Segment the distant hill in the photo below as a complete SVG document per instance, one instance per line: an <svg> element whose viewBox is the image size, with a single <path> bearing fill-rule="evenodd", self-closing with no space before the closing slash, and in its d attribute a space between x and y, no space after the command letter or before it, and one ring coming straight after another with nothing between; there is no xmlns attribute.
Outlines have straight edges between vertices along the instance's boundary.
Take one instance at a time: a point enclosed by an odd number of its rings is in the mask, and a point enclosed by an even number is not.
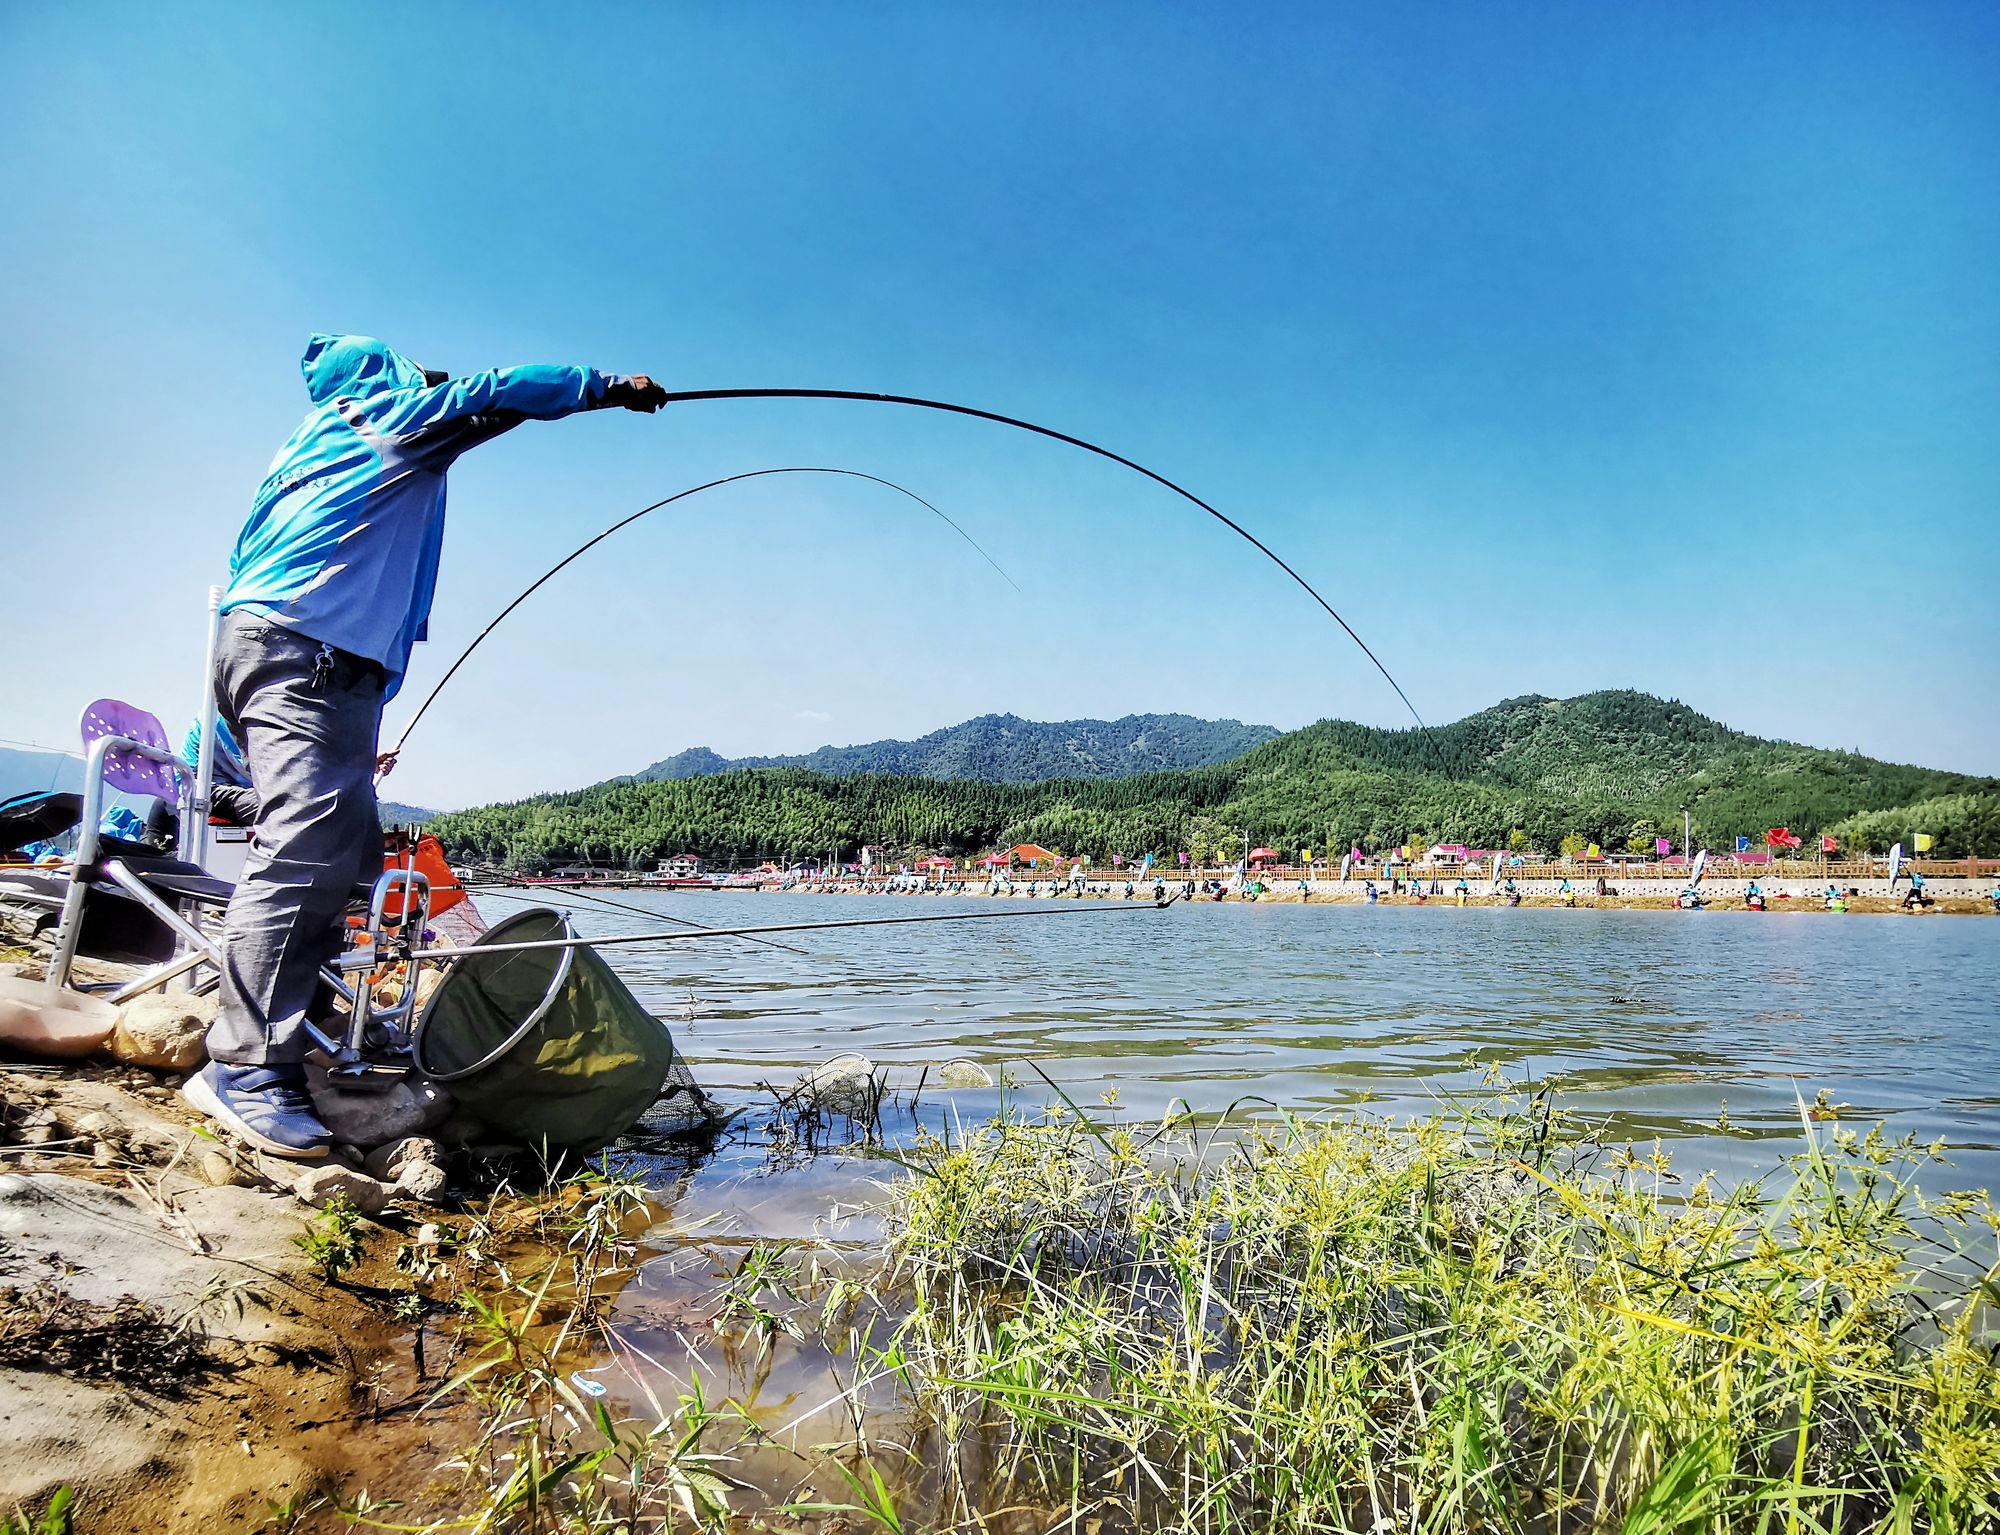
<svg viewBox="0 0 2000 1535"><path fill-rule="evenodd" d="M384 827L424 825L434 819L441 812L396 801L378 800L378 819Z"/></svg>
<svg viewBox="0 0 2000 1535"><path fill-rule="evenodd" d="M1268 740L1225 762L1124 775L988 782L936 772L921 778L882 770L834 776L790 765L610 784L439 817L432 827L451 848L514 865L577 857L638 863L683 850L724 862L847 852L864 843L963 854L1023 839L1085 855L1200 852L1238 846L1243 832L1276 848L1390 848L1412 838L1502 847L1515 836L1547 852L1572 835L1616 849L1681 835L1681 805L1689 806L1698 843L1723 849L1780 824L1809 839L1830 831L1847 847L1878 849L1927 831L1941 856L2000 852L2000 781L1759 738L1645 693L1610 690L1569 699L1523 696L1432 730L1382 730L1330 720ZM1014 762L1055 760L1026 753Z"/></svg>
<svg viewBox="0 0 2000 1535"><path fill-rule="evenodd" d="M803 755L726 759L706 748L690 748L633 775L637 781L685 779L747 769L796 768L836 776L875 774L995 783L1029 783L1058 778L1122 778L1141 773L1207 766L1230 760L1280 735L1273 727L1173 714L1129 715L1114 721L1080 720L1044 723L1007 714L981 716L911 741L889 740L844 747L827 746Z"/></svg>

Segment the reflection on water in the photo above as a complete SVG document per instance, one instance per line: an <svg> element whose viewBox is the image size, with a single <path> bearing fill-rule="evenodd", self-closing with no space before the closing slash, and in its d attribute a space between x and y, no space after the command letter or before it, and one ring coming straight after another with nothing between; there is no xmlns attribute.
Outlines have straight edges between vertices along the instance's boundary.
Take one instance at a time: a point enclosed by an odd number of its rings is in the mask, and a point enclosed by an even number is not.
<svg viewBox="0 0 2000 1535"><path fill-rule="evenodd" d="M1568 1083L1580 1108L1609 1116L1620 1134L1668 1139L1685 1165L1759 1172L1799 1141L1798 1098L1827 1087L1847 1120L1945 1140L1954 1150L1953 1182L2000 1183L2000 1042L1993 1027L2000 990L2000 923L1964 918L1519 909L1207 904L1125 914L1086 902L1051 918L839 930L783 938L812 956L722 939L603 951L652 1010L669 1020L704 1085L734 1099L796 1078L831 1055L857 1050L889 1068L893 1085L912 1088L924 1067L965 1055L1015 1075L1028 1098L1047 1098L1034 1067L1086 1104L1115 1087L1120 1112L1154 1118L1179 1099L1199 1113L1259 1112L1256 1100L1303 1113L1368 1102L1382 1110L1414 1113L1479 1080L1473 1059ZM718 927L996 909L992 901L625 891L620 902ZM762 1158L756 1145L738 1145L694 1180L695 1204L720 1200L740 1232L797 1231L864 1170L840 1163L745 1191ZM647 931L650 918L536 893L535 900L569 905L583 934ZM932 1096L927 1113L982 1118L1000 1107L1002 1088ZM1732 1136L1714 1129L1725 1101Z"/></svg>

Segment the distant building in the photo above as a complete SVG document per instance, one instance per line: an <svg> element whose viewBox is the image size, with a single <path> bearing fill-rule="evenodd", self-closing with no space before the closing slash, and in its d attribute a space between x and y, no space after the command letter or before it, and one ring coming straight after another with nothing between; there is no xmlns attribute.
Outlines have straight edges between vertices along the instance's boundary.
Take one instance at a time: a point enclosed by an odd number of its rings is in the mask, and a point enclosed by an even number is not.
<svg viewBox="0 0 2000 1535"><path fill-rule="evenodd" d="M699 857L690 853L683 853L659 860L656 872L670 878L682 879L699 877L704 864Z"/></svg>
<svg viewBox="0 0 2000 1535"><path fill-rule="evenodd" d="M1053 867L1058 859L1052 851L1032 843L1017 844L1009 849L1008 855L1011 861L1030 865L1045 863Z"/></svg>
<svg viewBox="0 0 2000 1535"><path fill-rule="evenodd" d="M1466 862L1474 853L1464 844L1439 844L1431 847L1424 861L1431 864L1460 864Z"/></svg>

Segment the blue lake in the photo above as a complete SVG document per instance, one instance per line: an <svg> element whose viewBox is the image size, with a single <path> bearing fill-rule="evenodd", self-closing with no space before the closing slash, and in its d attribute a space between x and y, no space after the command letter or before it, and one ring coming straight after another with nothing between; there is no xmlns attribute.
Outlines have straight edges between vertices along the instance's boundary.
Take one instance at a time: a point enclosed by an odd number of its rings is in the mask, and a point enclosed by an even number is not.
<svg viewBox="0 0 2000 1535"><path fill-rule="evenodd" d="M1762 1172L1802 1144L1800 1103L1827 1089L1844 1125L1945 1140L1954 1166L1930 1179L1939 1186L2000 1186L2000 921L1981 918L1480 908L1206 904L1122 913L1096 903L1060 903L1061 915L785 934L799 954L729 939L603 950L648 1006L669 1021L703 1084L732 1102L759 1098L845 1051L867 1055L904 1095L931 1071L919 1113L981 1120L1009 1099L1037 1104L1052 1097L1039 1072L1086 1105L1114 1092L1119 1113L1153 1120L1179 1101L1200 1114L1334 1111L1364 1104L1378 1112L1426 1112L1445 1095L1477 1090L1484 1064L1566 1085L1572 1106L1604 1120L1614 1137L1665 1141L1684 1171ZM570 908L583 935L646 931L662 925L652 912L727 927L1029 908L1029 901L624 891L625 913L537 891L533 901ZM761 1150L749 1134L698 1175L740 1230L783 1234L842 1194L839 1164L750 1191ZM953 1058L972 1058L1016 1086L937 1093L935 1068ZM516 908L521 892L481 898L493 917Z"/></svg>

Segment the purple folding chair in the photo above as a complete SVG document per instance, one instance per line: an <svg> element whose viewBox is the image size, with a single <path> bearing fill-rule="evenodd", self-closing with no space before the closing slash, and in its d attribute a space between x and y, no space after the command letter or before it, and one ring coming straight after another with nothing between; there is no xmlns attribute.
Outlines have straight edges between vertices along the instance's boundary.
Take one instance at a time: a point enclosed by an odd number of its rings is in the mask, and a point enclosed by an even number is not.
<svg viewBox="0 0 2000 1535"><path fill-rule="evenodd" d="M162 920L170 933L183 942L203 936L166 901L144 889L142 881L116 856L106 856L102 847L103 800L107 786L134 795L154 796L177 804L185 828L192 773L171 750L165 729L153 714L117 700L100 699L87 706L79 723L86 756L78 841L47 975L52 992L67 984L82 930L85 899L92 884L113 884L131 894ZM171 973L178 974L194 966L202 956L196 954Z"/></svg>
<svg viewBox="0 0 2000 1535"><path fill-rule="evenodd" d="M81 932L85 898L91 887L111 888L146 911L175 942L172 955L109 993L107 1000L119 1003L204 965L218 970L222 961L218 935L201 927L199 906L217 912L226 905L232 887L184 859L103 850L101 824L105 787L174 801L180 807L183 841L190 820L194 772L173 753L163 726L153 714L116 700L100 699L84 709L81 726L87 757L78 845L48 974L52 991L68 984ZM415 1021L416 987L407 985L394 1006L372 1008L371 982L353 985L343 978L343 966L329 965L320 974L351 1006L344 1037L333 1037L309 1022L307 1028L336 1078L351 1084L383 1086L407 1072L409 1040ZM388 869L372 885L368 923L374 968L392 966L422 932L428 917L429 885L421 871ZM386 909L392 895L401 895L403 916L391 920Z"/></svg>
<svg viewBox="0 0 2000 1535"><path fill-rule="evenodd" d="M119 700L99 699L86 707L80 720L82 742L87 754L95 742L108 737L151 750L146 756L126 745L114 745L106 750L102 764L102 781L125 793L152 796L177 803L181 799L180 770L165 729L155 715Z"/></svg>

